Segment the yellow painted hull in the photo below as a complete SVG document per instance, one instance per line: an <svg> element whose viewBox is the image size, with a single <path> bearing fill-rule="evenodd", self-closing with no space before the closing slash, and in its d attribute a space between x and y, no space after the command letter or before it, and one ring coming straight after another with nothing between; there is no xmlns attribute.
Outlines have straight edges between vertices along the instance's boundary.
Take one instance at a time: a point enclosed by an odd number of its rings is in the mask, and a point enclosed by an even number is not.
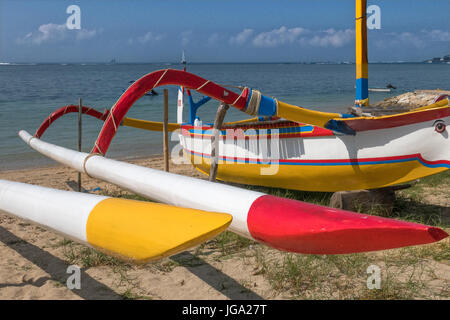
<svg viewBox="0 0 450 320"><path fill-rule="evenodd" d="M112 255L139 263L144 263L172 255L202 243L214 237L227 229L232 220L231 215L220 213L208 212L171 206L164 204L153 203L123 199L109 198L97 204L89 216L86 226L87 239L90 244L100 250Z"/></svg>
<svg viewBox="0 0 450 320"><path fill-rule="evenodd" d="M346 190L370 189L383 187L403 183L448 170L449 169L444 167L436 168L430 168L423 165L418 161L410 161L410 162L380 164L370 165L348 165L342 166L332 165L328 166L320 165L310 165L304 166L280 164L277 173L272 175L261 175L261 168L265 168L269 170L270 165L252 164L219 163L217 175L218 180L244 184L299 190L332 192ZM210 159L198 156L190 155L188 158L197 170L205 174L209 175L210 165Z"/></svg>

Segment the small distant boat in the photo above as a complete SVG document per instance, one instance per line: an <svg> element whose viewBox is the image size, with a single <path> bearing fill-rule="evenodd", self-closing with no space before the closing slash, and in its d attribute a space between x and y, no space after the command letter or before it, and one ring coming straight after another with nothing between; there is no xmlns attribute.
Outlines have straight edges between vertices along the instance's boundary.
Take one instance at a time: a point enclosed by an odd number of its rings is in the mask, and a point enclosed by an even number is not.
<svg viewBox="0 0 450 320"><path fill-rule="evenodd" d="M369 88L369 90L368 88L369 92L389 92L393 91L389 88Z"/></svg>
<svg viewBox="0 0 450 320"><path fill-rule="evenodd" d="M369 88L368 91L373 92L391 92L393 90L398 89L390 83L386 85L386 88Z"/></svg>
<svg viewBox="0 0 450 320"><path fill-rule="evenodd" d="M177 123L179 124L183 123L183 119L184 101L184 87L179 85L178 89L177 106ZM183 70L186 71L186 63L187 65L184 49L182 52L181 64L184 65ZM188 95L189 93L187 89Z"/></svg>
<svg viewBox="0 0 450 320"><path fill-rule="evenodd" d="M182 55L181 64L186 65L185 53L183 49Z"/></svg>
<svg viewBox="0 0 450 320"><path fill-rule="evenodd" d="M160 95L153 89L151 90L144 95L146 96L155 96ZM130 82L129 80L129 84L131 84L135 82L135 80L131 80Z"/></svg>

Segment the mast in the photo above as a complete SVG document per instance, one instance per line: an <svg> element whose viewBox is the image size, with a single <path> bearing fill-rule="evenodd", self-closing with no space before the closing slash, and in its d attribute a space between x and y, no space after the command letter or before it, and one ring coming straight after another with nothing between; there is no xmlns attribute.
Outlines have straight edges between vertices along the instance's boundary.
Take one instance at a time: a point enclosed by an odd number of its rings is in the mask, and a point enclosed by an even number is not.
<svg viewBox="0 0 450 320"><path fill-rule="evenodd" d="M368 87L368 67L367 44L367 14L366 12L367 0L356 0L355 24L356 42L356 86L355 105L360 106L366 106L369 104Z"/></svg>
<svg viewBox="0 0 450 320"><path fill-rule="evenodd" d="M184 50L183 49L182 54L181 64L186 65L186 62Z"/></svg>
<svg viewBox="0 0 450 320"><path fill-rule="evenodd" d="M179 86L178 90L177 105L177 123L181 124L182 122L183 124L183 120L184 100L184 88L183 86ZM186 62L184 50L182 52L181 64L183 65L183 70L186 71ZM189 90L188 93L189 95Z"/></svg>

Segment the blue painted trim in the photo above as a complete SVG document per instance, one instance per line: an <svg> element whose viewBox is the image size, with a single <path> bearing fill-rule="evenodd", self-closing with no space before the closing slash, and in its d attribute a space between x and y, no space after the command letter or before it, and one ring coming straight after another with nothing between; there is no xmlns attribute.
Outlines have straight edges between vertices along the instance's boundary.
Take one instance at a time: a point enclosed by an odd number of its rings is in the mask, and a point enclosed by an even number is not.
<svg viewBox="0 0 450 320"><path fill-rule="evenodd" d="M346 123L342 121L331 119L333 120L330 120L326 123L325 128L331 130L345 134L350 135L355 135L356 133L352 128L348 127Z"/></svg>
<svg viewBox="0 0 450 320"><path fill-rule="evenodd" d="M259 107L259 111L258 114L262 116L274 116L276 113L276 104L274 99L272 98L267 97L263 95L261 95L261 99Z"/></svg>
<svg viewBox="0 0 450 320"><path fill-rule="evenodd" d="M193 100L192 95L189 95L189 116L190 124L194 124L196 117L197 110L203 105L212 99L208 96L204 96L199 102L195 103Z"/></svg>
<svg viewBox="0 0 450 320"><path fill-rule="evenodd" d="M362 78L360 78L356 80L356 91L355 96L356 100L363 100L368 98L368 79Z"/></svg>
<svg viewBox="0 0 450 320"><path fill-rule="evenodd" d="M279 134L291 134L308 132L313 132L314 128L313 126L308 125L306 126L296 127L278 128L279 132ZM211 134L213 133L212 129L189 129L189 132L193 134ZM259 135L260 131L261 130L269 130L263 134L271 134L269 133L271 129L250 129L250 130L254 130L256 135ZM226 135L226 130L221 130L221 135ZM248 130L244 130L244 134L246 131Z"/></svg>
<svg viewBox="0 0 450 320"><path fill-rule="evenodd" d="M391 163L402 163L406 162L417 161L426 167L431 168L440 168L438 167L450 168L450 164L429 164L423 161L418 157L413 157L405 159L382 160L378 161L367 161L359 160L348 162L325 162L321 163L304 161L294 162L285 162L283 159L279 160L273 159L261 160L239 159L230 159L230 158L221 156L220 159L221 160L229 162L241 163L256 164L266 164L271 162L273 163L277 163L281 165L311 166L339 166L352 165L350 166L359 165L388 164ZM210 155L200 154L196 152L189 150L184 149L188 152L193 155L200 156L204 158L210 158Z"/></svg>

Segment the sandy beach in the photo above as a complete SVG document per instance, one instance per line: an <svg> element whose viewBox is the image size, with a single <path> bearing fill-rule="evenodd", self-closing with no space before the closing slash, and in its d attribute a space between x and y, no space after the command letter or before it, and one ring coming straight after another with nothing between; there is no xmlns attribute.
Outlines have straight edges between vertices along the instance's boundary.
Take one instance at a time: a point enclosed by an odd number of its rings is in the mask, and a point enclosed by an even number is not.
<svg viewBox="0 0 450 320"><path fill-rule="evenodd" d="M405 298L412 293L414 298L448 299L450 278L449 239L430 245L372 253L330 257L287 254L227 233L200 246L168 258L141 266L128 265L79 244L70 241L55 233L17 218L1 213L0 221L0 299L292 299L315 298L331 299L356 298ZM66 190L76 188L77 173L70 168L59 166L0 172L0 178ZM374 262L386 268L386 289L375 293L365 288L365 268ZM133 196L113 185L83 175L83 188L93 193L117 196ZM81 289L67 289L66 282L69 276L67 269L72 263L81 267ZM450 201L446 192L441 197L430 191L431 196L424 201L442 210L447 218ZM163 168L162 157L155 157L129 161L136 164L159 169ZM188 165L171 165L171 172L205 178ZM412 292L399 289L409 281L423 286Z"/></svg>

